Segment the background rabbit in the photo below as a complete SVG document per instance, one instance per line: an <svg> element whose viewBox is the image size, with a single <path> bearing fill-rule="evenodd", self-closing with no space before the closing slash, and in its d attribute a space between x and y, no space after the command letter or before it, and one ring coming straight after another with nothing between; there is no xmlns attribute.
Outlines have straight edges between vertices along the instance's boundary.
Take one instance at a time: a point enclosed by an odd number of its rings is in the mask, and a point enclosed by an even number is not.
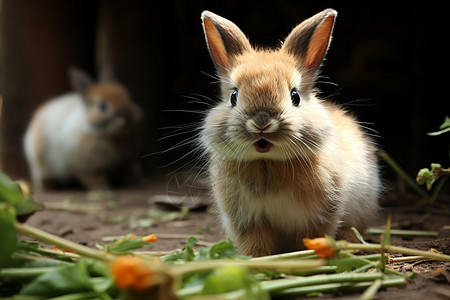
<svg viewBox="0 0 450 300"><path fill-rule="evenodd" d="M26 157L30 167L33 183L37 188L48 187L55 183L67 182L74 179L80 181L87 189L101 189L110 187L110 181L119 169L130 164L137 135L138 124L141 118L141 111L132 100L129 93L124 86L111 80L109 70L103 71L103 80L99 83L95 83L86 73L72 67L69 72L70 79L75 92L64 95L45 103L37 110L30 123L24 138L24 145Z"/></svg>
<svg viewBox="0 0 450 300"><path fill-rule="evenodd" d="M209 157L209 170L213 194L223 225L242 254L258 256L303 248L302 239L327 235L335 236L351 226L363 229L376 213L378 208L377 199L380 189L380 184L374 144L360 129L356 120L336 105L317 98L314 87L319 68L328 49L337 12L327 9L296 26L278 49L270 50L253 48L241 30L233 23L208 11L203 11L202 18L204 31L208 48L220 78L222 99L206 116L201 133L201 143Z"/></svg>

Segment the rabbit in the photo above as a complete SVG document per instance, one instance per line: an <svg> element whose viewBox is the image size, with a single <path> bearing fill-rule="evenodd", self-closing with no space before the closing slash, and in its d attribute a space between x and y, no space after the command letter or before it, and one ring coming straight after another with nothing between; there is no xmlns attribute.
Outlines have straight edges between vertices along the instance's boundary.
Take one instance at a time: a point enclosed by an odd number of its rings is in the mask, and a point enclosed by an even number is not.
<svg viewBox="0 0 450 300"><path fill-rule="evenodd" d="M74 180L80 182L86 189L107 189L111 187L111 180L116 170L130 163L136 141L138 128L142 114L140 108L133 102L127 89L121 84L110 79L96 83L84 72L76 68L71 68L68 73L75 92L60 96L45 103L37 109L28 127L24 137L24 145L25 155L30 168L33 185L37 189L50 188L56 184L70 182Z"/></svg>
<svg viewBox="0 0 450 300"><path fill-rule="evenodd" d="M319 70L329 46L337 12L332 9L326 9L296 26L278 49L253 48L244 34L234 23L209 11L204 11L201 16L207 47L220 80L221 101L207 112L200 129L199 143L206 157L213 201L226 233L232 239L239 253L252 256L261 256L303 249L302 239L328 235L335 237L349 235L351 225L362 230L379 211L378 198L382 187L376 153L376 144L361 129L355 119L337 105L317 98L317 90L314 86Z"/></svg>

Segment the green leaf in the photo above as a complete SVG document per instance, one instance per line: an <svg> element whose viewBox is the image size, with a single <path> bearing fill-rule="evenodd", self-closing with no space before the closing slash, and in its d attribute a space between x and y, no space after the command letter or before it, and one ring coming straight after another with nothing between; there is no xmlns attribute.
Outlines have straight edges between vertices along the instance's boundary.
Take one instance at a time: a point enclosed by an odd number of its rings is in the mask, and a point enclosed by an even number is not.
<svg viewBox="0 0 450 300"><path fill-rule="evenodd" d="M373 255L364 255L360 256L342 257L331 259L328 260L328 264L331 266L337 266L336 273L347 272L357 269L364 266L368 264L368 261L371 261L380 259L380 254L377 254Z"/></svg>
<svg viewBox="0 0 450 300"><path fill-rule="evenodd" d="M150 227L154 225L154 223L153 219L147 218L141 218L137 216L132 216L129 220L129 225L130 229L142 228L146 228Z"/></svg>
<svg viewBox="0 0 450 300"><path fill-rule="evenodd" d="M180 253L176 253L167 255L163 257L163 261L166 262L174 262L181 263L193 261L195 256L195 253L193 248L198 241L197 239L193 237L189 237L186 243L185 247L181 248L182 252Z"/></svg>
<svg viewBox="0 0 450 300"><path fill-rule="evenodd" d="M240 299L253 299L257 300L264 299L270 299L269 294L262 290L258 282L247 269L236 266L229 266L218 269L213 272L206 278L202 292L203 295L207 295L222 294L242 290L243 295Z"/></svg>
<svg viewBox="0 0 450 300"><path fill-rule="evenodd" d="M245 259L249 259L249 256L245 256L239 255L235 248L234 249L233 243L229 238L228 241L219 242L210 247L200 248L197 255L195 256L195 260L199 260L220 259L230 259L234 258Z"/></svg>
<svg viewBox="0 0 450 300"><path fill-rule="evenodd" d="M39 243L30 241L20 240L18 243L18 247L14 256L15 260L22 264L21 265L29 267L36 266L53 266L62 263L66 264L74 262L75 259L62 253L54 252L49 252L48 249L41 247Z"/></svg>
<svg viewBox="0 0 450 300"><path fill-rule="evenodd" d="M186 246L182 248L182 252L169 254L162 257L162 261L169 263L184 263L192 261L200 261L220 259L231 259L235 258L240 259L249 259L249 256L245 256L239 255L233 245L233 242L229 239L226 241L222 241L215 244L209 247L200 247L196 254L193 247L199 241L193 237L189 237L187 241Z"/></svg>
<svg viewBox="0 0 450 300"><path fill-rule="evenodd" d="M432 172L427 168L423 168L419 170L416 180L419 185L426 184L427 188L427 190L430 190L432 185L433 184L435 180Z"/></svg>
<svg viewBox="0 0 450 300"><path fill-rule="evenodd" d="M157 218L162 220L163 221L172 221L178 219L183 219L187 217L189 213L189 210L183 209L180 211L176 211L166 212L161 210L155 209L151 209L148 211L148 215L153 218Z"/></svg>
<svg viewBox="0 0 450 300"><path fill-rule="evenodd" d="M184 255L184 261L188 262L189 261L193 261L195 256L195 253L193 248L198 241L197 239L193 237L189 237L187 241L186 246L182 248Z"/></svg>
<svg viewBox="0 0 450 300"><path fill-rule="evenodd" d="M364 239L360 233L355 227L351 227L350 229L354 232L358 240L363 244L368 244Z"/></svg>
<svg viewBox="0 0 450 300"><path fill-rule="evenodd" d="M443 124L440 125L440 129L442 129L449 128L450 126L450 117L448 116L446 116Z"/></svg>
<svg viewBox="0 0 450 300"><path fill-rule="evenodd" d="M186 246L182 248L182 252L170 254L162 257L162 260L166 263L184 264L194 261L204 261L222 259L234 259L232 258L247 259L251 257L239 255L234 248L231 240L223 241L217 243L209 247L200 247L196 254L194 247L198 241L194 237L190 237L187 241ZM183 276L182 283L183 281L183 287L201 290L206 279L210 277L212 273L211 271L205 271L203 272L197 272ZM214 281L216 277L212 276L209 280ZM246 295L248 291L242 289L242 292ZM257 298L247 298L250 299L259 299ZM230 291L235 290L232 287ZM212 282L211 286L215 286ZM248 299L246 298L238 298L241 299ZM239 278L234 280L240 280Z"/></svg>
<svg viewBox="0 0 450 300"><path fill-rule="evenodd" d="M431 165L431 169L430 171L427 167L422 169L418 172L416 180L418 184L426 184L427 188L427 191L431 189L433 184L442 176L450 174L450 168L448 169L444 169L440 164L436 163L432 163Z"/></svg>
<svg viewBox="0 0 450 300"><path fill-rule="evenodd" d="M20 294L25 295L47 297L54 297L67 294L85 291L91 291L92 287L89 277L87 266L84 261L82 261L72 266L63 266L56 271L45 273L38 277L23 288Z"/></svg>
<svg viewBox="0 0 450 300"><path fill-rule="evenodd" d="M0 203L9 203L16 211L16 216L28 215L34 212L38 209L38 205L34 202L31 196L25 196L22 191L18 183L12 181L9 177L4 174L0 172Z"/></svg>
<svg viewBox="0 0 450 300"><path fill-rule="evenodd" d="M142 236L135 236L130 234L115 240L105 246L99 245L101 244L96 243L96 247L108 253L115 254L113 255L131 254L133 250L139 249L146 245L150 245L151 243L142 240Z"/></svg>
<svg viewBox="0 0 450 300"><path fill-rule="evenodd" d="M0 238L1 242L0 251L0 267L4 267L8 265L11 261L11 255L17 248L18 241L17 237L17 233L14 225L16 221L15 211L9 204L0 202Z"/></svg>
<svg viewBox="0 0 450 300"><path fill-rule="evenodd" d="M20 293L21 295L36 296L48 298L76 293L87 292L93 292L102 293L107 291L116 293L113 283L106 265L98 261L90 260L80 260L74 265L64 265L51 272L45 273L37 277L23 288Z"/></svg>

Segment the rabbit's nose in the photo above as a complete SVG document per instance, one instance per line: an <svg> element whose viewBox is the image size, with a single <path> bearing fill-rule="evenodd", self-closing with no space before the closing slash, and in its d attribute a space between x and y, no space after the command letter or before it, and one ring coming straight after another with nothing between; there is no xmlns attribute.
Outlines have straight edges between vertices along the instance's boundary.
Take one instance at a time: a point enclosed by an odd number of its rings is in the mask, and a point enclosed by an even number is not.
<svg viewBox="0 0 450 300"><path fill-rule="evenodd" d="M270 116L270 114L264 111L259 111L261 112L256 113L253 117L246 122L246 127L249 132L256 133L268 133L273 132L277 130L279 126L279 122L275 119Z"/></svg>
<svg viewBox="0 0 450 300"><path fill-rule="evenodd" d="M262 130L269 125L272 118L270 117L269 113L268 113L264 111L260 111L254 115L252 119L255 125L261 130Z"/></svg>

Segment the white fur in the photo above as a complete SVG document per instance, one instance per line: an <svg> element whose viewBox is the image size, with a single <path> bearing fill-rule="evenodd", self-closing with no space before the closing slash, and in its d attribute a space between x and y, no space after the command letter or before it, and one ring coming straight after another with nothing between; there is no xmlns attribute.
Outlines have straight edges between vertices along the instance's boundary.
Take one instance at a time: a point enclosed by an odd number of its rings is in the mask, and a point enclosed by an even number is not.
<svg viewBox="0 0 450 300"><path fill-rule="evenodd" d="M25 135L24 140L25 153L30 165L32 174L33 181L39 181L45 178L59 178L63 180L69 179L73 176L72 163L68 158L73 157L73 152L80 141L82 134L89 131L86 115L86 109L81 95L74 93L70 93L59 97L46 104L36 115L35 126L30 126ZM36 149L37 145L33 140L37 135L43 140L39 141L45 145L45 150ZM42 133L37 131L42 129ZM42 158L37 157L42 154ZM39 163L41 161L46 163Z"/></svg>

